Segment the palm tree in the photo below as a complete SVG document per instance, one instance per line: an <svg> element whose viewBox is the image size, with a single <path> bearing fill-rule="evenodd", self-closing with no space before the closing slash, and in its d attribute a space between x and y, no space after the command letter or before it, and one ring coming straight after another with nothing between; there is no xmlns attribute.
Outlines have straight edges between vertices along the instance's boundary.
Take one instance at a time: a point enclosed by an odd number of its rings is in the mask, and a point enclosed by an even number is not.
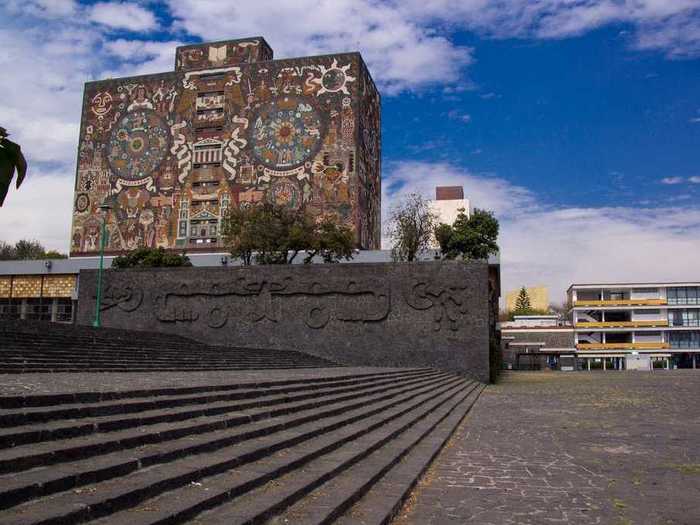
<svg viewBox="0 0 700 525"><path fill-rule="evenodd" d="M19 188L26 175L27 164L19 145L7 139L8 135L6 129L0 126L0 207L2 207L16 169L17 175L16 187Z"/></svg>

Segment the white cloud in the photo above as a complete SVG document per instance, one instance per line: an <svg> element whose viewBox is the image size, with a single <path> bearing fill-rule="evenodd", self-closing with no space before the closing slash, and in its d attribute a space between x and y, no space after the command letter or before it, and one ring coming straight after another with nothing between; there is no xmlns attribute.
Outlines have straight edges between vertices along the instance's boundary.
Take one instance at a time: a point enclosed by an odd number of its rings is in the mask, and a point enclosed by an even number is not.
<svg viewBox="0 0 700 525"><path fill-rule="evenodd" d="M690 119L689 118L689 122L694 123L700 123L700 117L694 117Z"/></svg>
<svg viewBox="0 0 700 525"><path fill-rule="evenodd" d="M70 16L74 15L78 10L78 5L76 1L72 0L6 0L5 8L8 13L17 14L22 13L26 15L31 15L40 18L49 19Z"/></svg>
<svg viewBox="0 0 700 525"><path fill-rule="evenodd" d="M688 181L694 184L700 184L700 176L693 176L689 177Z"/></svg>
<svg viewBox="0 0 700 525"><path fill-rule="evenodd" d="M400 2L396 2L408 16L430 20L442 21L496 38L565 38L578 35L611 24L626 24L631 28L630 43L635 48L661 51L672 57L698 56L700 52L700 0L502 0L498 1L482 0L404 0Z"/></svg>
<svg viewBox="0 0 700 525"><path fill-rule="evenodd" d="M88 16L91 21L116 29L124 29L132 31L144 31L156 29L158 25L156 18L152 12L134 3L124 2L100 2L95 4L89 9Z"/></svg>
<svg viewBox="0 0 700 525"><path fill-rule="evenodd" d="M661 183L668 185L674 185L683 183L685 179L682 177L675 176L673 177L666 177L662 179L661 178Z"/></svg>
<svg viewBox="0 0 700 525"><path fill-rule="evenodd" d="M56 171L44 172L38 169L32 169L18 191L13 182L0 212L0 240L13 243L21 239L37 239L48 249L54 249L67 254L69 247L69 234L72 210L73 190L73 177Z"/></svg>
<svg viewBox="0 0 700 525"><path fill-rule="evenodd" d="M497 177L475 174L450 164L409 162L392 164L387 167L382 206L384 213L403 196L413 191L433 199L436 185L463 185L466 196L474 207L493 210L500 221L501 270L503 290L508 290L537 283L546 283L550 288L550 297L553 302L563 302L565 289L574 282L657 281L692 280L697 274L696 261L700 256L700 210L669 208L605 207L598 208L556 207L540 201L536 195L524 188ZM647 254L668 254L668 257L652 257Z"/></svg>
<svg viewBox="0 0 700 525"><path fill-rule="evenodd" d="M0 70L12 71L12 75L0 75L0 90L3 94L0 104L0 113L4 125L24 148L28 158L36 161L72 164L76 154L83 82L89 79L99 57L94 54L94 48L99 44L99 35L89 28L81 28L77 32L75 26L66 26L52 21L34 28L18 30L0 29Z"/></svg>
<svg viewBox="0 0 700 525"><path fill-rule="evenodd" d="M469 123L472 119L470 115L462 112L458 110L450 110L447 115L449 119L453 120L457 120L465 123Z"/></svg>
<svg viewBox="0 0 700 525"><path fill-rule="evenodd" d="M457 83L463 68L472 62L472 49L455 45L441 33L415 20L402 11L399 6L366 0L336 0L330 1L304 0L258 0L254 1L224 0L171 0L169 4L171 12L177 19L177 26L206 40L231 38L232 27L238 35L262 35L267 39L279 58L360 50L383 94L393 94L408 89L419 89L429 85Z"/></svg>
<svg viewBox="0 0 700 525"><path fill-rule="evenodd" d="M174 65L175 48L183 43L179 41L173 41L161 42L118 39L104 43L104 48L106 52L120 60L120 64L116 69L102 72L101 77L116 77L130 75L139 75L166 72L173 69Z"/></svg>

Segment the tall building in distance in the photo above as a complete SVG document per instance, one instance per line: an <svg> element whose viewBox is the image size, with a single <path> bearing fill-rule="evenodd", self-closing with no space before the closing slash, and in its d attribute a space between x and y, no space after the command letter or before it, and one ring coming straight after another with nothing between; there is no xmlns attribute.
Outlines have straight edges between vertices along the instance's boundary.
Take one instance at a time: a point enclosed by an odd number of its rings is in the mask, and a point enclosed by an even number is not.
<svg viewBox="0 0 700 525"><path fill-rule="evenodd" d="M235 206L248 206L265 200L294 208L303 206L318 218L332 217L353 230L359 249L379 249L380 240L380 96L359 53L273 60L273 52L262 37L177 47L174 72L90 82L85 85L76 177L71 242L71 256L93 255L99 250L103 203L111 207L106 213L106 253L119 253L139 247L155 247L192 252L222 251L221 222L227 210Z"/></svg>
<svg viewBox="0 0 700 525"><path fill-rule="evenodd" d="M430 206L433 212L438 218L438 223L453 224L459 213L463 209L468 218L472 212L470 201L464 197L464 191L462 186L437 186L435 200L430 201Z"/></svg>
<svg viewBox="0 0 700 525"><path fill-rule="evenodd" d="M574 341L578 356L614 368L636 368L667 367L696 368L700 366L700 282L682 283L627 283L605 284L572 284L568 291L574 329Z"/></svg>

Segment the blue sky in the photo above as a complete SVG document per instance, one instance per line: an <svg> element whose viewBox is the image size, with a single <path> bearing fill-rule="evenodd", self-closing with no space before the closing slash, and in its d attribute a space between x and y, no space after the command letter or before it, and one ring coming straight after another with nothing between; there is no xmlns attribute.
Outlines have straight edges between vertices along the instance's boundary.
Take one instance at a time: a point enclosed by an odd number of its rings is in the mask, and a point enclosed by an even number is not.
<svg viewBox="0 0 700 525"><path fill-rule="evenodd" d="M469 166L471 171L495 174L538 193L552 204L624 206L643 205L649 201L663 202L688 191L697 196L700 185L662 184L664 178L700 176L698 149L700 145L700 123L694 122L700 102L700 62L696 60L669 60L659 53L630 51L619 26L600 29L576 38L555 41L485 40L463 32L453 35L453 41L474 47L475 61L468 71L469 90L457 93L432 90L420 94L384 98L384 158L441 159Z"/></svg>
<svg viewBox="0 0 700 525"><path fill-rule="evenodd" d="M67 251L74 168L83 82L91 79L172 70L175 46L180 43L264 35L280 58L360 49L383 95L383 208L385 212L410 191L431 195L435 184L462 184L475 206L494 210L500 220L504 287L541 284L552 287L552 301L558 302L569 283L586 281L698 279L695 261L700 254L700 0L411 0L380 2L368 0L166 0L79 2L72 0L5 0L0 7L0 67L13 73L0 76L0 121L24 147L33 169L21 192L12 192L0 214L0 238L10 241L33 236L52 248Z"/></svg>

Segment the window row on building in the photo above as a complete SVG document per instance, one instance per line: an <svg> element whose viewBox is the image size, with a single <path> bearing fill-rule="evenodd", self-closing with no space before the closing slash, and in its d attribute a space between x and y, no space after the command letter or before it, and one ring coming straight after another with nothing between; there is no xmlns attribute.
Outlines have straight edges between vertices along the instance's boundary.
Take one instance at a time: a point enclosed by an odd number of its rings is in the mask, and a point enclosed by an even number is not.
<svg viewBox="0 0 700 525"><path fill-rule="evenodd" d="M667 302L669 305L684 304L700 304L700 287L675 287L667 289Z"/></svg>
<svg viewBox="0 0 700 525"><path fill-rule="evenodd" d="M26 320L49 321L69 323L73 322L74 302L71 298L23 298L21 299L0 299L0 320Z"/></svg>

